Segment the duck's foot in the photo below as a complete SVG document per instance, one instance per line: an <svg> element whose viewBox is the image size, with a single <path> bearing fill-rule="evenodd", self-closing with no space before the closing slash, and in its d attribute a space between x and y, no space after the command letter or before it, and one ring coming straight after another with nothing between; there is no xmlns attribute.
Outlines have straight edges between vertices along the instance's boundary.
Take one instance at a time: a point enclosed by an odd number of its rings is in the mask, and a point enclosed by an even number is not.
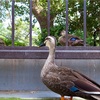
<svg viewBox="0 0 100 100"><path fill-rule="evenodd" d="M68 98L64 98L62 95L61 100L70 100Z"/></svg>
<svg viewBox="0 0 100 100"><path fill-rule="evenodd" d="M64 96L61 96L61 100L64 100Z"/></svg>

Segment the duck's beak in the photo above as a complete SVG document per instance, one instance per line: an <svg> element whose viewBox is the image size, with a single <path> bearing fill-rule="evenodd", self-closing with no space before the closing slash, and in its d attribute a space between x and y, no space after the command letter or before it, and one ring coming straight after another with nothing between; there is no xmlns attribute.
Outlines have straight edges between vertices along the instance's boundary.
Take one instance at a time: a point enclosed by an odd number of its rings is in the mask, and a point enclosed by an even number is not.
<svg viewBox="0 0 100 100"><path fill-rule="evenodd" d="M45 43L41 43L39 47L45 46Z"/></svg>

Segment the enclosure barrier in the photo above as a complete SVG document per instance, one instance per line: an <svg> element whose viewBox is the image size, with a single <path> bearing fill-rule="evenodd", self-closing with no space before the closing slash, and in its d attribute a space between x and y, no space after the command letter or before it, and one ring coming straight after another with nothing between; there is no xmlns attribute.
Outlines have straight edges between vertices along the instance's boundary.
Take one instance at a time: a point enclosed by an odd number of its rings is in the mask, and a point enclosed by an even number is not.
<svg viewBox="0 0 100 100"><path fill-rule="evenodd" d="M44 47L39 48L39 47L32 46L32 0L30 0L30 19L29 38L29 46L15 46L14 44L15 30L15 18L14 14L15 10L14 8L15 2L17 0L12 0L12 46L0 46L0 92L5 91L3 92L4 94L6 90L7 91L6 95L11 95L15 92L14 91L20 92L18 91L23 91L26 93L27 90L29 94L31 90L32 98L34 98L34 95L36 98L39 97L43 96L43 93L41 96L41 94L35 95L38 92L35 91L41 92L39 91L46 91L44 96L46 96L47 96L47 90L48 90L41 81L40 77L40 73L46 59L48 55L48 48ZM68 45L68 41L66 38L66 46L57 46L56 49L56 61L57 65L62 66L68 66L79 71L92 78L97 82L100 83L100 47L92 46L86 46L86 0L83 0L84 4L83 9L84 7L84 29L83 27L84 33L84 46L73 46L69 47ZM47 17L48 25L48 35L50 35L50 0L48 0L48 19ZM68 37L68 0L66 0L66 34ZM53 95L51 95L51 97L55 96L55 94ZM23 95L26 96L26 95L27 94ZM50 92L49 95L50 97ZM0 95L1 97L1 93Z"/></svg>
<svg viewBox="0 0 100 100"><path fill-rule="evenodd" d="M48 51L49 50L45 47L40 48L32 46L32 0L30 0L30 25L29 32L30 30L29 35L29 46L25 47L20 47L20 46L18 47L14 46L14 41L15 29L14 31L15 27L15 19L14 14L15 10L14 7L15 4L15 0L12 0L12 46L6 46L2 47L1 45L0 50L0 59L28 59L42 59L47 58ZM76 47L75 46L71 47L68 46L68 40L67 38L66 41L66 46L58 46L56 52L56 58L59 59L68 59L66 58L71 59L100 59L100 47L86 46L86 0L83 0L84 4L83 9L84 9L83 13L84 15L83 19L84 23L83 31L84 29L84 46ZM48 0L47 4L48 8L48 19L47 17L48 25L48 35L50 35L50 0ZM66 35L68 39L68 1L68 0L66 0Z"/></svg>

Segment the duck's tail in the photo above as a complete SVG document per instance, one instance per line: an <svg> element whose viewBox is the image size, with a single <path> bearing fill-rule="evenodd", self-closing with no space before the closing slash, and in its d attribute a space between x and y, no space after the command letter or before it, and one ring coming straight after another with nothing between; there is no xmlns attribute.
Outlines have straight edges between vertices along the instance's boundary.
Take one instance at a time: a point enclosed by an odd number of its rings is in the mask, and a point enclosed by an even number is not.
<svg viewBox="0 0 100 100"><path fill-rule="evenodd" d="M100 100L100 95L91 95L92 97L98 100Z"/></svg>

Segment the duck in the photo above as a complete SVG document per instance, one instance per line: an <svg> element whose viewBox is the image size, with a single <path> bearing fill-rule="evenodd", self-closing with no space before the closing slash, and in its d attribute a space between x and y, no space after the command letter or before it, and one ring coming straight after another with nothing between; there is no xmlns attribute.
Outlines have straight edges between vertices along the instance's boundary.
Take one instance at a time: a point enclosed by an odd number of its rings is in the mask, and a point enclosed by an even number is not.
<svg viewBox="0 0 100 100"><path fill-rule="evenodd" d="M67 100L69 99L64 97L67 96L71 97L70 98L69 100L73 100L74 95L75 96L83 98L89 100L100 100L100 85L94 81L90 79L90 78L79 72L66 66L65 67L63 66L57 66L57 64L55 62L55 55L56 45L56 41L55 37L51 36L47 36L45 39L44 43L39 47L44 46L45 46L49 48L49 53L47 58L41 71L41 72L40 76L43 83L52 91L60 95L61 96L61 100Z"/></svg>
<svg viewBox="0 0 100 100"><path fill-rule="evenodd" d="M68 46L83 46L84 45L84 41L80 38L74 35L68 34ZM63 46L66 46L66 31L64 29L63 32L62 30L60 34L62 35L58 38L58 42Z"/></svg>

